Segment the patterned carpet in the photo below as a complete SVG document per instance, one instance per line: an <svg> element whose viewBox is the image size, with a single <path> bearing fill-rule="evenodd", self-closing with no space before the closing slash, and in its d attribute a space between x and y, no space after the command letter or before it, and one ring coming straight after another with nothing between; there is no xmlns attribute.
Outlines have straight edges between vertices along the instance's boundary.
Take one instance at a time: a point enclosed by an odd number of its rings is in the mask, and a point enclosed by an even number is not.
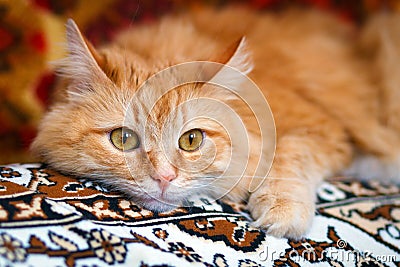
<svg viewBox="0 0 400 267"><path fill-rule="evenodd" d="M195 207L179 208L167 213L156 213L141 208L117 193L109 191L91 182L64 176L49 170L40 164L0 166L0 266L189 266L319 266L400 266L400 187L380 184L376 182L362 183L355 181L334 181L322 184L318 191L318 211L311 230L305 239L296 242L267 236L261 231L250 226L249 216L241 205L222 202L212 203L204 196L195 196L192 200Z"/></svg>

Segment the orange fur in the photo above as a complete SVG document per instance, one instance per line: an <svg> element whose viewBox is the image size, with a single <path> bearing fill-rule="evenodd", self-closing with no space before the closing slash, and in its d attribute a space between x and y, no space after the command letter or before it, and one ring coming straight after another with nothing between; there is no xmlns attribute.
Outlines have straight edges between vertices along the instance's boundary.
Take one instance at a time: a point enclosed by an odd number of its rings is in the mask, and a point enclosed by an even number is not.
<svg viewBox="0 0 400 267"><path fill-rule="evenodd" d="M396 17L376 19L364 30L360 43L354 38L356 30L328 15L315 11L293 10L278 14L261 14L238 8L229 8L218 11L207 9L196 13L164 18L159 23L137 27L122 33L114 42L97 51L86 42L70 21L68 28L69 57L60 64L60 73L65 77L60 87L59 99L44 118L32 149L44 161L57 170L67 173L96 179L124 192L148 208L162 210L173 204L178 205L197 190L204 190L218 196L228 192L227 196L236 201L248 199L248 206L257 226L266 228L271 235L299 238L308 230L314 212L315 188L321 180L344 170L355 156L368 154L368 162L376 161L382 163L374 175L385 174L397 179L400 171L400 118L392 114L399 111L398 76L391 71L399 69L398 40L392 36L399 33L400 19ZM274 162L267 178L261 186L249 196L248 190L251 177L256 169L260 145L260 131L255 128L256 121L234 96L212 86L200 83L181 86L167 93L153 106L159 91L157 83L147 90L138 91L148 78L164 68L185 62L197 60L211 60L232 66L245 73L261 88L271 107L276 125L277 140ZM230 173L239 176L243 173L235 167L248 158L231 142L234 135L216 121L204 118L193 122L187 122L199 114L210 114L224 120L234 130L235 126L223 109L216 109L211 103L201 102L203 98L212 98L230 105L242 117L250 135L250 159L242 180L236 185L237 180L230 177L216 179L224 172L227 165L231 166ZM124 153L115 149L107 136L110 131L123 125L126 113L130 119L127 124L141 137L141 147L134 151ZM182 133L193 128L200 128L207 134L203 147L197 152L180 151L177 147L177 140ZM166 170L177 175L165 192L157 187L156 174ZM236 91L242 94L240 77L225 77L218 68L210 77L229 80L236 87ZM359 171L365 164L357 158L348 170ZM267 160L262 158L261 167L268 168ZM242 36L246 36L246 40L236 41ZM384 94L383 103L379 96ZM380 31L387 26L389 30Z"/></svg>

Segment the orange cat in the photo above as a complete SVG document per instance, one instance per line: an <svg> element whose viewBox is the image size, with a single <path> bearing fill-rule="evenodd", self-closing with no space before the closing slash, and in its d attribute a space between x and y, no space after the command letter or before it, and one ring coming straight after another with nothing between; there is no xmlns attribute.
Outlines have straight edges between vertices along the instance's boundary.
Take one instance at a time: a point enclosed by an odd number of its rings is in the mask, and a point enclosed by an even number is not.
<svg viewBox="0 0 400 267"><path fill-rule="evenodd" d="M219 11L209 10L165 18L156 24L138 26L120 34L113 43L98 50L83 38L73 21L67 23L68 57L59 64L59 72L63 78L57 100L43 119L31 149L49 166L64 173L95 179L125 193L135 201L148 209L165 210L182 203L195 192L205 192L217 198L224 196L236 201L246 200L255 225L278 237L299 238L306 232L312 220L315 209L315 189L322 179L344 172L369 178L384 176L394 179L400 177L400 104L399 48L400 19L392 15L376 17L358 38L356 30L329 15L315 11L291 10L277 14L260 13L238 8L229 8ZM240 100L251 94L244 84L248 82L246 74L253 80L268 100L276 125L276 145L274 128L258 127L260 119L272 123L267 108L250 107ZM174 65L194 61L214 61L233 68L229 70L220 65ZM183 82L187 77L200 79L192 84ZM234 92L218 87L217 81L231 88ZM157 73L173 65L159 77ZM263 112L260 116L250 111ZM273 164L266 177L273 157Z"/></svg>

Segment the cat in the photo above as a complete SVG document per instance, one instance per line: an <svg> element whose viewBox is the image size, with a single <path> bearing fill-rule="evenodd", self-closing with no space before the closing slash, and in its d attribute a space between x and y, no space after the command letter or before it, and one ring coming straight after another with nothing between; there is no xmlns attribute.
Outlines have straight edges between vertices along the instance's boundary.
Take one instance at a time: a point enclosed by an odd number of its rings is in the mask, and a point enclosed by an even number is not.
<svg viewBox="0 0 400 267"><path fill-rule="evenodd" d="M315 10L291 9L277 13L257 12L241 7L226 7L221 10L207 8L183 14L168 16L157 22L133 27L119 34L112 43L97 49L85 39L72 19L67 22L67 57L58 63L58 71L61 77L54 103L42 120L32 147L32 152L52 168L63 173L94 179L124 193L145 208L162 211L184 204L186 199L198 191L239 202L244 200L254 220L253 225L264 229L273 236L300 239L310 227L315 212L316 188L323 179L342 173L379 178L381 174L395 180L399 177L400 125L399 67L400 19L394 14L377 15L360 30L330 14ZM246 96L244 75L248 76L260 89L269 103L276 129L266 131L263 137L255 119L237 96ZM221 67L204 67L182 74L192 77L197 75L203 82L180 85L167 92L161 89L165 84L179 79L173 76L183 75L173 67L166 78L154 81L144 90L138 90L158 72L181 63L204 61L221 63ZM236 132L235 117L226 110L226 105L231 107L244 124L249 137L243 142L233 142ZM234 92L209 84L207 80L227 81ZM249 189L253 181L260 181L254 191ZM223 71L224 67L232 67L232 72ZM270 118L266 111L261 117ZM372 161L377 168L370 169Z"/></svg>

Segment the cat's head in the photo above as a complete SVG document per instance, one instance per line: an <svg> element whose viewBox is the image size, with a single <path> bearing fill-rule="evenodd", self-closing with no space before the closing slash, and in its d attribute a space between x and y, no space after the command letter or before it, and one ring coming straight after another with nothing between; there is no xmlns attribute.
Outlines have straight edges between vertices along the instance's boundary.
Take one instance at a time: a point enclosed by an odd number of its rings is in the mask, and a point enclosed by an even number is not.
<svg viewBox="0 0 400 267"><path fill-rule="evenodd" d="M222 195L235 184L243 173L248 159L248 140L243 140L240 147L235 147L234 142L244 134L240 128L241 120L227 103L235 98L233 93L203 82L207 80L218 81L227 81L230 88L239 88L243 80L242 76L250 71L250 63L243 38L221 55L221 61L226 65L232 66L237 70L231 72L218 65L210 68L198 65L173 67L158 73L164 66L156 66L137 55L117 48L111 48L98 52L83 37L73 21L68 21L67 34L69 56L60 65L59 71L64 78L62 85L66 89L65 99L55 104L45 116L39 128L38 134L31 149L45 162L57 170L69 174L96 179L101 182L124 192L145 207L156 210L163 210L178 204L197 191L208 191ZM198 82L190 83L183 82L187 78L199 77ZM225 174L226 179L218 179Z"/></svg>

